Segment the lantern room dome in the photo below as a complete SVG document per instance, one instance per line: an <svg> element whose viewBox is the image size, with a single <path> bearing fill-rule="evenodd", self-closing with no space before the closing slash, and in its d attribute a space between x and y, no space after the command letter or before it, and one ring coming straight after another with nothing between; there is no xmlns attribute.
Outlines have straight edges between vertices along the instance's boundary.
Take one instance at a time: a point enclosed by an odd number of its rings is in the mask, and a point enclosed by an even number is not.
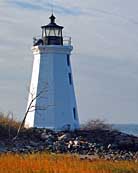
<svg viewBox="0 0 138 173"><path fill-rule="evenodd" d="M42 39L44 44L47 45L63 45L62 29L65 27L61 26L60 26L55 23L55 21L56 17L52 14L49 18L50 19L50 23L47 25L45 25L41 27L42 29Z"/></svg>
<svg viewBox="0 0 138 173"><path fill-rule="evenodd" d="M55 27L63 29L65 27L57 25L55 22L56 17L52 14L49 18L50 19L50 23L47 25L42 26L41 28L44 28Z"/></svg>

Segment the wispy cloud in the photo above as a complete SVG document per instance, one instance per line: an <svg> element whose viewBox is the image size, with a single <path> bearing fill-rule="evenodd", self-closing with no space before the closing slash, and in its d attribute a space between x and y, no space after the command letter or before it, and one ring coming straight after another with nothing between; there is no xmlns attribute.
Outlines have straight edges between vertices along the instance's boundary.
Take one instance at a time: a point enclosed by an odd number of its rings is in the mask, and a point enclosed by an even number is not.
<svg viewBox="0 0 138 173"><path fill-rule="evenodd" d="M54 7L54 12L66 15L79 15L83 13L79 8L71 8L63 6L55 2L53 4L50 2L40 2L42 3L35 2L35 4L32 0L32 2L16 0L8 0L8 4L9 2L10 4L19 8L31 10L41 10L46 11L44 10L51 11L52 11L52 7Z"/></svg>
<svg viewBox="0 0 138 173"><path fill-rule="evenodd" d="M15 0L14 0L7 1L13 5L16 5L14 6L25 9L34 10L43 10L47 9L46 6L44 8L43 6L39 4L35 4L30 2L26 2Z"/></svg>
<svg viewBox="0 0 138 173"><path fill-rule="evenodd" d="M70 15L68 14L76 16L74 15L80 15L85 13L80 9L78 8L66 8L57 4L53 4L55 12L57 12L63 14ZM51 6L51 4L48 5Z"/></svg>
<svg viewBox="0 0 138 173"><path fill-rule="evenodd" d="M47 0L47 2L43 0L40 0L39 2L35 0L31 1L33 0L27 1L29 0L20 1L22 0L7 0L7 2L19 8L31 10L35 10L35 11L39 10L44 11L52 11L52 8L54 8L54 12L59 14L68 15L78 16L79 15L88 15L86 16L93 15L94 13L112 16L119 18L126 21L130 22L134 24L138 24L138 20L135 20L134 18L127 16L118 14L118 13L108 10L104 10L104 8L99 8L89 7L85 9L75 6L71 5L65 6L64 3L61 2L57 0L58 1L53 1L53 3L52 4L50 0ZM66 3L68 3L67 1Z"/></svg>
<svg viewBox="0 0 138 173"><path fill-rule="evenodd" d="M88 15L92 15L95 13L99 14L97 13L104 15L111 16L122 19L122 20L133 23L134 24L138 24L138 20L135 19L131 17L123 15L121 15L115 12L109 11L104 10L99 8L100 9L96 8L91 8L87 9L87 10L86 14Z"/></svg>

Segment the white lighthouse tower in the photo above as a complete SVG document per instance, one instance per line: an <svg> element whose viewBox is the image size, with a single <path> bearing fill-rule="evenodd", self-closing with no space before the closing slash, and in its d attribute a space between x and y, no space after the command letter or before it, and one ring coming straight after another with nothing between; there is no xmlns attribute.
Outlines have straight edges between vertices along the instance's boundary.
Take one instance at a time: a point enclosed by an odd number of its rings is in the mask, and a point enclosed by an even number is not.
<svg viewBox="0 0 138 173"><path fill-rule="evenodd" d="M42 38L38 40L35 40L34 45L32 49L34 55L34 59L32 75L30 90L27 109L29 110L25 121L25 127L30 128L28 127L47 128L54 130L62 130L66 129L73 130L79 128L79 121L78 116L75 96L73 82L71 66L70 62L70 58L71 52L73 48L71 45L71 40L68 40L69 42L65 44L63 40L62 31L63 27L56 24L55 21L55 16L52 14L50 18L50 22L48 25L42 26Z"/></svg>

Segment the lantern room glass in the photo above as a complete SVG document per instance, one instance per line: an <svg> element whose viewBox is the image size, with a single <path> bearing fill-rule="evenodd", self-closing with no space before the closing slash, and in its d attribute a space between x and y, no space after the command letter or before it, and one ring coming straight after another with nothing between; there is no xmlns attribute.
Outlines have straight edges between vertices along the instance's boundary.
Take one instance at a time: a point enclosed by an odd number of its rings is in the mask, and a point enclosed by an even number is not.
<svg viewBox="0 0 138 173"><path fill-rule="evenodd" d="M44 28L42 28L42 37L46 37L46 29Z"/></svg>
<svg viewBox="0 0 138 173"><path fill-rule="evenodd" d="M49 31L49 35L47 36L55 36L54 28L51 28Z"/></svg>
<svg viewBox="0 0 138 173"><path fill-rule="evenodd" d="M46 28L46 36L52 36L61 37L61 32L62 34L61 29L62 28Z"/></svg>
<svg viewBox="0 0 138 173"><path fill-rule="evenodd" d="M55 28L55 35L59 37L63 36L62 35L62 31L61 28Z"/></svg>

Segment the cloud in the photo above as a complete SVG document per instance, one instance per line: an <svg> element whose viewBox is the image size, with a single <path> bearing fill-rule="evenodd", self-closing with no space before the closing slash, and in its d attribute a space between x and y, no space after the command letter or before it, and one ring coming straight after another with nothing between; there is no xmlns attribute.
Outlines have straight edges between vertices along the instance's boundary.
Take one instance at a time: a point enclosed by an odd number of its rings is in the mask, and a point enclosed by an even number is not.
<svg viewBox="0 0 138 173"><path fill-rule="evenodd" d="M31 2L25 1L24 2L19 0L9 0L8 2L12 5L17 7L18 9L18 7L22 9L35 10L35 11L39 10L43 10L43 11L47 10L48 11L52 11L52 8L54 8L54 12L57 13L69 15L78 15L82 14L82 11L78 8L70 8L57 4L59 3L54 3L54 1L52 5L51 1L47 2L49 1L45 2L47 1L43 2L41 0L41 3L39 2L40 3L36 2L34 4L34 1Z"/></svg>
<svg viewBox="0 0 138 173"><path fill-rule="evenodd" d="M137 50L138 40L137 20L138 18L137 7L138 3L137 0L133 0L133 4L130 0L115 0L91 0L84 1L82 0L53 0L54 10L57 17L57 22L65 27L64 30L64 35L71 35L74 48L71 58L78 104L79 114L81 121L92 118L103 117L110 121L117 122L133 122L138 121L137 114L138 109L137 108L138 97L137 93L138 83L138 48ZM30 81L32 66L33 56L31 52L32 40L34 36L41 35L41 25L49 23L49 17L51 14L51 7L52 5L50 0L23 0L0 0L0 41L0 79L1 83L0 90L1 99L0 104L4 111L10 110L15 112L20 117L22 117L26 107L27 87L29 85Z"/></svg>
<svg viewBox="0 0 138 173"><path fill-rule="evenodd" d="M17 5L15 6L25 9L23 8L27 9L31 10L29 9L34 10L42 10L46 9L42 6L38 4L36 5L37 4L33 4L28 2L18 1L14 0L12 1L8 1L13 5Z"/></svg>

